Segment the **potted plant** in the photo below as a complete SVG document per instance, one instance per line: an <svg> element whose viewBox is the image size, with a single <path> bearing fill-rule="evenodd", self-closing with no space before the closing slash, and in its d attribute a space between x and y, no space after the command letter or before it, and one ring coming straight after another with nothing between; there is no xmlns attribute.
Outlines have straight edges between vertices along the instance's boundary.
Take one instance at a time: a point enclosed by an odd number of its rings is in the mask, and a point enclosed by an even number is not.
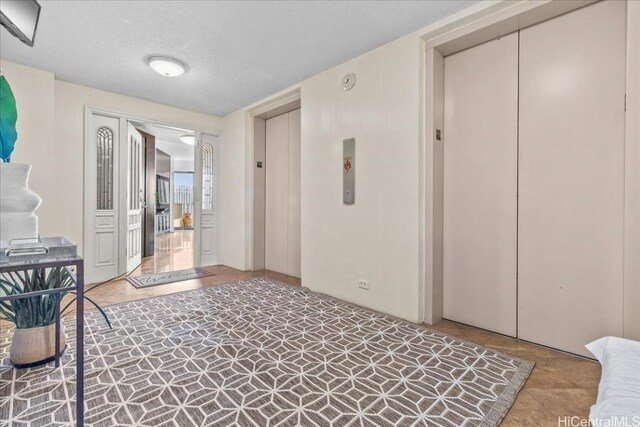
<svg viewBox="0 0 640 427"><path fill-rule="evenodd" d="M14 324L15 328L10 347L10 362L19 368L38 366L49 362L55 358L55 345L56 295L50 294L0 302L0 321L7 321ZM59 267L51 269L39 269L29 270L13 273L4 273L0 275L0 295L17 295L37 291L59 288L69 288L75 286L75 279L69 269ZM105 312L93 301L84 294L84 298L98 309L105 319L110 328L112 327ZM60 328L60 348L62 353L65 347L65 337L63 328ZM76 294L72 289L59 295L61 299L64 294ZM64 312L69 307L70 303L60 311Z"/></svg>

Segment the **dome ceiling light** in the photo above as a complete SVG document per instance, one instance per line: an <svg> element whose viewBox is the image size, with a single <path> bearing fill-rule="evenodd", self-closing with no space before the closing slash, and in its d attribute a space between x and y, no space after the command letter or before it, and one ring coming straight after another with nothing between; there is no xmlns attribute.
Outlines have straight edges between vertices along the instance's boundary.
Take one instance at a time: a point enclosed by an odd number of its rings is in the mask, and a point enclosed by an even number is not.
<svg viewBox="0 0 640 427"><path fill-rule="evenodd" d="M152 56L147 59L147 63L149 67L159 74L169 77L174 77L182 75L187 70L187 65L177 59L165 56Z"/></svg>

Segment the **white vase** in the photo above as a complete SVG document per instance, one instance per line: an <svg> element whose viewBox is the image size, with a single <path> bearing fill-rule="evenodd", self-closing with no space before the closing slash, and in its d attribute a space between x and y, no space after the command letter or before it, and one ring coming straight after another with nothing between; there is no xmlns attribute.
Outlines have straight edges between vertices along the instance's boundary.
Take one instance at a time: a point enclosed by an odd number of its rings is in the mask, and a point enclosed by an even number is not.
<svg viewBox="0 0 640 427"><path fill-rule="evenodd" d="M41 198L34 192L28 188L28 179L32 165L11 163L0 163L0 240L9 241L16 239L38 237L38 218L35 213L41 203Z"/></svg>

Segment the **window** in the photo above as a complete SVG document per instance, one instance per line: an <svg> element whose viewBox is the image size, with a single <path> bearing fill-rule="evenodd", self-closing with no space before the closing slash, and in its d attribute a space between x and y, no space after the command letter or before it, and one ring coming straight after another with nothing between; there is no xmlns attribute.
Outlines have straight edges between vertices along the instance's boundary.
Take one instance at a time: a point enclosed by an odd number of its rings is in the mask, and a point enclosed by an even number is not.
<svg viewBox="0 0 640 427"><path fill-rule="evenodd" d="M182 205L182 213L193 213L193 172L174 172L174 203L178 203Z"/></svg>
<svg viewBox="0 0 640 427"><path fill-rule="evenodd" d="M113 131L106 127L100 127L97 131L97 210L113 210L113 160L114 154L113 139Z"/></svg>
<svg viewBox="0 0 640 427"><path fill-rule="evenodd" d="M213 210L213 147L209 144L205 144L203 147L202 163L203 169L203 189L202 210Z"/></svg>

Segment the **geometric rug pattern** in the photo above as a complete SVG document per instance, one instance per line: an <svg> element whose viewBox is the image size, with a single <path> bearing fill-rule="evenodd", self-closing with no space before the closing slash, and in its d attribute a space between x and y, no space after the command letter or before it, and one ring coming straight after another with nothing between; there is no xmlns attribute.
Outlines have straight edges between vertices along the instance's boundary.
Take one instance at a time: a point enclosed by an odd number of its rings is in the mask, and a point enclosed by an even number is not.
<svg viewBox="0 0 640 427"><path fill-rule="evenodd" d="M531 372L533 363L307 290L259 278L106 307L114 329L109 331L97 311L86 312L85 423L94 426L369 426L498 426ZM49 366L19 370L11 368L8 361L9 330L0 333L0 426L65 426L73 424L75 383L73 318L64 318L68 347L59 370Z"/></svg>

